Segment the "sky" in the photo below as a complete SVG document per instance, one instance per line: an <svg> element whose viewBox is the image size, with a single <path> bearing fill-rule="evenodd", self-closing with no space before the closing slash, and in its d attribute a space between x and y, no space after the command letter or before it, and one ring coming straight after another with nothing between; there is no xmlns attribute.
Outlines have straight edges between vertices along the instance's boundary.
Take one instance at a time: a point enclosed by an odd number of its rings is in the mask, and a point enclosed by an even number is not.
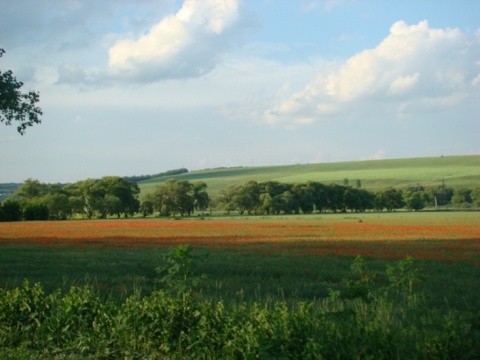
<svg viewBox="0 0 480 360"><path fill-rule="evenodd" d="M107 176L148 175L179 168L194 170L221 167L281 165L417 157L480 154L480 2L475 0L176 0L5 0L0 13L0 45L6 52L0 60L0 71L11 70L24 85L21 89L39 91L42 123L29 128L23 137L16 132L16 126L0 125L0 182L22 182L29 178L48 183L63 183Z"/></svg>

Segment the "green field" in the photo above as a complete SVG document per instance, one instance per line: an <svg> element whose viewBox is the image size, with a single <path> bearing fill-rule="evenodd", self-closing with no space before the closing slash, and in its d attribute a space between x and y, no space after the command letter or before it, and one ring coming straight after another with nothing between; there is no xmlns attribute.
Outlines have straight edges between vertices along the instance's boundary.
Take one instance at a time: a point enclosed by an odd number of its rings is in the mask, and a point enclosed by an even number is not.
<svg viewBox="0 0 480 360"><path fill-rule="evenodd" d="M100 227L84 240L70 245L69 241L85 236L82 224L89 222L80 220L69 222L30 222L31 226L38 224L46 228L55 225L68 232L64 240L43 243L46 239L43 234L37 241L34 235L24 235L17 246L13 240L2 244L0 231L0 288L12 288L20 285L24 279L42 283L48 291L74 284L93 282L103 291L118 293L119 286L131 293L136 289L148 295L155 287L155 268L163 263L162 253L179 243L193 245L195 255L208 257L203 261L198 261L194 276L206 274L207 278L202 282L201 293L207 299L222 299L228 302L239 300L257 301L280 297L289 301L312 300L327 297L329 289L337 289L350 273L350 266L355 256L367 253L366 261L373 271L380 272L388 265L408 255L418 258L418 264L427 278L423 285L432 306L462 308L480 303L480 258L478 242L474 241L465 249L462 240L476 238L480 214L476 212L413 212L346 214L323 214L279 216L245 216L221 217L202 220L195 217L183 220L153 219L137 220L134 227L125 230L117 224L133 224L134 220L119 220L91 221L89 228L96 224ZM173 234L174 244L149 242L136 245L125 245L102 231L111 227L117 236L134 238L149 233L152 224L159 237L166 233ZM282 236L289 228L295 236L313 225L319 228L299 237ZM360 237L349 238L348 227L355 232L365 229ZM266 241L261 235L260 226L267 227L270 240ZM333 246L340 252L318 256L318 249L324 253ZM438 249L450 253L440 258L432 253ZM233 243L221 243L233 234L238 238ZM427 230L440 229L430 239ZM21 222L22 229L29 230L29 222ZM452 260L457 250L463 260ZM220 226L225 223L230 224L230 232ZM385 257L386 251L395 254L394 258ZM236 228L236 223L245 223L244 227ZM196 245L194 239L206 239ZM4 237L9 225L4 223Z"/></svg>
<svg viewBox="0 0 480 360"><path fill-rule="evenodd" d="M91 220L1 223L0 240L0 358L9 359L264 359L478 359L480 355L479 212L440 212L415 213L321 214L298 216L241 216L212 218ZM189 242L194 244L188 252L181 252ZM355 257L361 251L364 258ZM417 261L405 256L417 256ZM154 242L163 236L163 242Z"/></svg>
<svg viewBox="0 0 480 360"><path fill-rule="evenodd" d="M217 193L222 189L232 185L242 184L250 180L261 182L272 180L282 182L296 183L311 180L328 184L333 183L342 184L345 177L353 185L356 179L360 179L362 183L362 188L373 191L391 186L400 188L412 185L420 184L426 186L445 185L449 187L463 187L473 188L480 184L480 155L454 156L431 158L418 158L330 163L256 167L224 168L196 171L172 177L179 180L198 181L204 181L208 186L208 191L213 195ZM161 177L138 182L142 193L152 192L156 185L161 183L168 178Z"/></svg>

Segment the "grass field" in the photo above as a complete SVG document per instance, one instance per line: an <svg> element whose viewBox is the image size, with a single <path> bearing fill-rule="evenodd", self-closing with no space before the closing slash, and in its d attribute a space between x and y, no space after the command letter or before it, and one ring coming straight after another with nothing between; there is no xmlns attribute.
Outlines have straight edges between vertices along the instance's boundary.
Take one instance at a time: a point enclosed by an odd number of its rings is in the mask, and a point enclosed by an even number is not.
<svg viewBox="0 0 480 360"><path fill-rule="evenodd" d="M450 187L456 187L463 186L471 188L477 187L480 180L480 155L472 156L455 156L431 158L418 158L382 160L313 164L305 164L282 166L227 168L196 171L172 177L172 178L193 181L204 181L208 186L208 191L213 195L222 189L232 185L242 184L250 180L260 182L273 180L283 182L297 183L311 180L328 184L333 183L342 183L346 177L353 184L356 179L362 180L362 187L372 191L384 188L389 186L402 187L419 184L426 186L445 184ZM168 179L160 177L138 183L143 194L153 191L154 186Z"/></svg>
<svg viewBox="0 0 480 360"><path fill-rule="evenodd" d="M480 302L480 213L433 212L429 213L375 213L357 215L341 214L271 217L194 218L180 220L154 219L0 223L0 286L14 287L26 278L43 283L50 290L76 282L95 281L101 289L132 289L136 287L148 292L154 288L154 270L161 262L161 255L166 249L182 244L191 244L199 255L208 255L207 260L198 264L197 272L206 274L208 278L202 290L207 297L230 297L234 299L240 294L249 299L258 299L281 294L293 299L312 299L325 296L330 288L339 286L338 282L349 273L350 264L355 256L362 255L375 270L381 270L386 264L411 256L417 260L430 279L426 284L437 304L447 298L450 303L459 306Z"/></svg>
<svg viewBox="0 0 480 360"><path fill-rule="evenodd" d="M73 221L0 223L0 358L16 359L179 358L219 359L286 358L316 359L321 358L478 359L480 346L480 212L399 213L335 214L295 216L160 219L85 220ZM192 246L188 257L174 257L185 243ZM182 271L191 259L197 265L186 278Z"/></svg>

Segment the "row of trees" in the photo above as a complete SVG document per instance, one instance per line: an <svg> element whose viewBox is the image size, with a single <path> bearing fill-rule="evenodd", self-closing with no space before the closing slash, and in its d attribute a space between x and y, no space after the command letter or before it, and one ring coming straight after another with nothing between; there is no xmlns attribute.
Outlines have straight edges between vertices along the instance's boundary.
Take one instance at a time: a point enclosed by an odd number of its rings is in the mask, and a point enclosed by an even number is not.
<svg viewBox="0 0 480 360"><path fill-rule="evenodd" d="M234 185L224 189L215 197L211 199L207 191L207 186L204 182L192 183L185 181L178 181L172 179L157 187L154 191L143 198L140 209L144 217L155 212L162 216L177 215L190 215L194 210L202 212L209 210L222 210L229 215L233 211L242 214L294 214L320 212L337 212L342 211L363 212L368 210L383 211L393 211L404 208L413 211L418 211L427 206L444 206L452 203L456 206L464 206L469 203L480 207L480 188L473 190L460 189L454 190L443 185L434 187L412 186L402 190L391 187L375 192L371 192L361 188L361 181L356 181L355 187L335 184L327 185L312 181L294 184L271 181L261 183L250 181L242 185Z"/></svg>
<svg viewBox="0 0 480 360"><path fill-rule="evenodd" d="M176 175L184 174L189 172L188 169L184 168L180 168L180 169L169 170L167 171L151 175L144 175L136 176L138 175L124 177L125 180L135 182L148 180L153 178L164 177L170 177Z"/></svg>
<svg viewBox="0 0 480 360"><path fill-rule="evenodd" d="M38 180L28 179L18 188L13 197L8 198L0 207L0 219L5 221L30 220L60 220L69 218L75 214L80 214L90 219L96 217L106 219L107 215L126 216L132 216L139 211L140 203L138 199L140 191L137 183L125 181L122 177L104 177L100 179L89 179L66 185L52 185L40 183Z"/></svg>
<svg viewBox="0 0 480 360"><path fill-rule="evenodd" d="M194 210L204 212L208 209L210 202L210 198L207 192L207 184L203 182L192 183L188 181L170 179L161 185L157 186L153 193L145 195L141 203L140 210L144 217L152 214L156 211L162 216L167 216L180 214L182 216L186 215L190 216Z"/></svg>
<svg viewBox="0 0 480 360"><path fill-rule="evenodd" d="M462 188L454 190L444 185L434 187L412 186L402 190L391 187L374 192L360 188L358 181L355 187L335 184L328 185L313 181L294 184L271 181L259 183L255 181L250 181L241 185L236 185L223 189L214 199L209 196L206 183L171 179L156 187L153 192L147 194L139 201L139 188L137 184L118 177L104 177L100 179L89 179L65 186L43 184L36 180L29 179L20 186L13 196L0 205L0 220L6 221L25 220L59 220L69 218L76 214L89 218L104 218L108 216L127 217L139 213L145 217L157 213L161 216L189 216L195 211L201 212L219 210L229 214L233 211L243 214L307 214L315 212L363 212L368 210L383 211L393 211L404 208L413 211L421 210L427 206L442 206L451 204L457 207L473 206L480 207L480 186L473 190Z"/></svg>
<svg viewBox="0 0 480 360"><path fill-rule="evenodd" d="M453 190L443 186L427 188L420 186L410 187L404 190L396 189L392 187L375 192L371 192L357 187L334 184L328 185L312 181L304 183L291 184L272 181L261 183L251 181L242 185L230 187L222 191L217 199L217 205L228 213L232 211L237 211L241 214L245 213L270 214L293 214L331 211L335 212L342 211L362 212L369 210L384 211L382 210L392 211L403 208L413 211L418 211L429 205L444 205L452 200Z"/></svg>

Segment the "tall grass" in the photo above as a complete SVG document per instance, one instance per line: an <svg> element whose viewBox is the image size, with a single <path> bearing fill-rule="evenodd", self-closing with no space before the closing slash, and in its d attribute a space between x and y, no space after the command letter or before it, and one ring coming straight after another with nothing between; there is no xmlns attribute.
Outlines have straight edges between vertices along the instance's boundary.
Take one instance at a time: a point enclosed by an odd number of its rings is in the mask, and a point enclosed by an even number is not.
<svg viewBox="0 0 480 360"><path fill-rule="evenodd" d="M40 284L31 285L27 280L21 287L10 290L0 290L0 357L5 358L139 358L252 359L256 358L269 359L350 359L354 358L397 359L474 359L480 356L479 348L480 313L451 311L442 313L425 305L422 293L416 289L420 276L413 260L408 258L388 267L383 274L386 283L379 287L373 280L376 276L368 270L362 258L357 258L352 265L352 278L343 280L345 287L340 291L331 291L328 297L316 302L299 302L293 305L280 300L267 303L255 302L226 306L223 301L205 301L198 297L191 278L190 265L183 266L192 259L187 251L169 254L171 270L164 279L168 285L176 284L176 289L167 286L164 290L156 290L146 297L135 294L118 303L100 297L97 291L89 286L72 287L66 292L56 291L47 295Z"/></svg>

